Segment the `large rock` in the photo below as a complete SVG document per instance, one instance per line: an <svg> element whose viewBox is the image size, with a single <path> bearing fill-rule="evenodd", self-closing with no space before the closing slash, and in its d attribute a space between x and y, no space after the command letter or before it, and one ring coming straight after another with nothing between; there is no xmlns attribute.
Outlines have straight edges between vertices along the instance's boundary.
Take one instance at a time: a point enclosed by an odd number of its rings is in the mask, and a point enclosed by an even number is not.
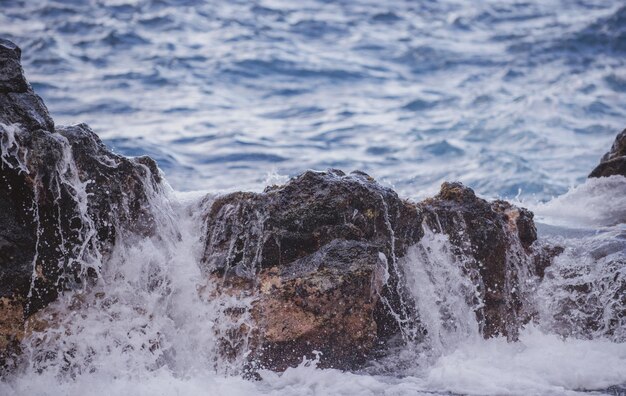
<svg viewBox="0 0 626 396"><path fill-rule="evenodd" d="M543 251L534 249L533 244L538 239L532 213L525 209L516 207L507 202L499 200L489 202L476 196L473 191L459 183L444 183L438 195L419 204L429 225L433 230L447 234L451 242L456 248L456 254L463 259L468 272L478 273L479 277L478 282L481 286L481 297L483 305L477 312L479 316L483 334L487 337L502 335L515 340L519 327L530 319L531 312L526 312L529 298L523 294L525 288L524 282L533 279L541 269L537 259Z"/></svg>
<svg viewBox="0 0 626 396"><path fill-rule="evenodd" d="M363 363L371 351L401 332L410 337L415 328L413 305L407 302L408 297L401 286L397 258L405 253L408 246L418 241L422 235L420 216L415 205L403 201L390 189L381 186L364 173L357 172L347 175L337 169L326 172L307 171L283 186L268 187L263 193L234 193L214 199L206 214L206 230L204 262L207 272L224 278L228 286L252 291L257 296L252 315L257 325L254 342L256 351L250 356L263 367L279 370L299 363L304 355L310 356L314 349L325 355L322 366L353 368Z"/></svg>
<svg viewBox="0 0 626 396"><path fill-rule="evenodd" d="M621 175L626 177L626 129L619 134L617 136L610 150L602 158L599 165L590 173L588 177L591 178L604 177L614 175Z"/></svg>
<svg viewBox="0 0 626 396"><path fill-rule="evenodd" d="M476 281L482 303L476 301L477 313L485 338L501 334L515 340L520 326L530 318L531 312L525 312L524 281L537 276L535 248L536 232L531 213L502 201L488 202L475 196L472 190L457 183L445 183L437 196L417 204L401 200L393 191L378 184L370 177L360 172L347 175L335 170L324 172L307 172L278 187L269 187L262 193L235 193L212 199L205 214L206 228L204 262L210 277L219 278L226 293L242 293L255 296L251 312L255 325L252 335L250 360L260 367L279 370L298 364L304 355L311 357L314 351L322 351L321 367L355 368L382 351L392 341L418 342L427 335L409 291L398 259L424 236L423 225L447 235L456 253L468 266L467 271L478 274ZM231 341L225 345L242 345Z"/></svg>
<svg viewBox="0 0 626 396"><path fill-rule="evenodd" d="M3 39L0 44L0 315L4 321L0 329L0 350L5 350L21 340L25 319L57 298L58 293L80 286L87 280L97 276L102 259L109 251L119 232L142 233L152 232L154 220L150 212L148 202L153 191L158 190L161 180L155 162L147 157L130 159L114 154L105 147L97 136L84 124L66 127L55 127L43 103L25 80L20 63L20 49Z"/></svg>

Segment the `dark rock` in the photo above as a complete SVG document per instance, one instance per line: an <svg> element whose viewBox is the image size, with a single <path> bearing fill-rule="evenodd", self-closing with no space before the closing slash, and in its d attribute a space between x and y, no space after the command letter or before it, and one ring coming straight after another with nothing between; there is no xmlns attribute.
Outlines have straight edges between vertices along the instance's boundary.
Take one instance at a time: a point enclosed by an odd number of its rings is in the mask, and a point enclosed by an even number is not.
<svg viewBox="0 0 626 396"><path fill-rule="evenodd" d="M260 334L256 342L260 346L255 356L263 367L277 369L296 364L313 350L326 352L323 366L352 367L363 361L374 345L374 341L383 342L400 333L411 334L415 327L413 304L407 303L407 293L403 291L397 258L405 253L408 246L421 238L420 216L415 206L402 200L390 189L381 186L365 173L357 172L347 175L339 170L324 172L307 171L283 186L268 187L264 193L234 193L215 199L205 216L206 228L204 263L208 272L223 277L238 288L247 287L259 294L254 316L259 318ZM263 281L269 274L277 279L279 288L266 296L263 290ZM346 331L348 318L364 325L362 331ZM298 317L297 322L268 319L268 315L274 318Z"/></svg>
<svg viewBox="0 0 626 396"><path fill-rule="evenodd" d="M5 322L0 330L0 350L7 349L22 337L21 333L12 329L24 329L24 319L56 299L59 293L83 284L86 280L95 278L100 269L101 257L107 255L119 233L147 234L154 231L154 219L150 211L149 198L159 187L161 179L154 161L146 157L130 159L111 153L85 124L55 128L44 105L25 80L19 61L20 50L13 44L5 40L0 43L0 297L3 301L0 314L19 323Z"/></svg>
<svg viewBox="0 0 626 396"><path fill-rule="evenodd" d="M47 110L40 97L35 94L25 78L20 61L21 51L15 44L7 40L0 39L0 122L7 124L20 124L25 128L29 130L43 129L49 131L54 131L54 124Z"/></svg>
<svg viewBox="0 0 626 396"><path fill-rule="evenodd" d="M390 189L382 187L370 177L362 173L344 174L340 171L332 170L328 172L307 171L283 186L267 188L263 194L247 193L236 193L217 198L206 215L207 233L204 261L209 269L225 274L253 278L257 269L284 265L315 252L334 239L369 241L381 247L381 251L391 258L406 251L407 243L419 240L422 231L413 227L417 213L415 207L406 204Z"/></svg>
<svg viewBox="0 0 626 396"><path fill-rule="evenodd" d="M311 357L313 351L323 352L321 367L357 368L390 342L399 338L407 342L418 342L426 333L404 281L403 269L397 261L423 237L423 224L448 235L456 254L478 275L476 279L484 306L476 311L485 337L504 335L514 340L520 326L530 319L531 313L525 311L524 276L533 277L537 274L534 244L537 237L531 213L502 201L487 202L459 183L445 183L437 196L417 204L401 200L393 191L378 184L370 177L360 172L348 175L332 169L327 172L307 172L291 180L283 186L272 186L262 193L233 193L208 201L204 262L211 277L219 277L226 293L245 293L256 296L251 315L257 325L253 334L251 359L261 367L278 370L298 364L304 355ZM231 340L227 345L241 345Z"/></svg>
<svg viewBox="0 0 626 396"><path fill-rule="evenodd" d="M619 134L618 134L609 152L606 153L602 158L599 165L589 174L589 178L605 177L613 175L621 175L626 177L626 129Z"/></svg>
<svg viewBox="0 0 626 396"><path fill-rule="evenodd" d="M524 285L519 283L525 280L523 272L530 272L533 277L536 273L534 258L535 253L531 247L536 240L537 236L532 213L525 209L516 207L504 201L489 202L476 196L473 191L459 183L443 183L440 193L433 198L425 200L419 204L427 224L435 231L447 234L451 243L457 248L456 254L465 260L469 268L479 274L480 291L484 306L477 312L481 318L482 331L485 337L503 335L512 339L516 338L519 327L529 319L529 313L525 312L524 296L520 294Z"/></svg>

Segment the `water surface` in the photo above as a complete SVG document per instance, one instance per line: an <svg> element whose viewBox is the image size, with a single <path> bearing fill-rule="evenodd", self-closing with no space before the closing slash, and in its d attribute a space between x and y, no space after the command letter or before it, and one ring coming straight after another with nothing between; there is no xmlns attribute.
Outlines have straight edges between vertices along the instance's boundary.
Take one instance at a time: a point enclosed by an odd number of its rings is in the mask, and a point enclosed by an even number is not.
<svg viewBox="0 0 626 396"><path fill-rule="evenodd" d="M209 1L183 0L37 1L1 0L0 34L22 46L26 73L59 124L88 122L111 148L126 155L148 154L155 158L176 190L205 190L260 189L271 175L291 176L309 168L360 169L397 188L404 196L421 197L432 194L443 180L460 180L487 196L550 198L581 182L626 123L626 9L621 1L593 0L468 1L450 0L424 1Z"/></svg>

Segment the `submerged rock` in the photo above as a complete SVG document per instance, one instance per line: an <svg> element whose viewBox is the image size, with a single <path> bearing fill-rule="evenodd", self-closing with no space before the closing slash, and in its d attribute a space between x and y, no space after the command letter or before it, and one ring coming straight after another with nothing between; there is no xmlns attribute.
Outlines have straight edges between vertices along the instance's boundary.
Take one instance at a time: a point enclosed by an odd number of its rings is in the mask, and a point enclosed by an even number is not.
<svg viewBox="0 0 626 396"><path fill-rule="evenodd" d="M44 104L25 80L20 63L20 49L3 39L0 44L0 294L2 323L0 329L0 351L16 344L22 337L26 318L56 299L59 292L82 286L87 279L97 277L102 256L107 255L119 232L138 233L151 233L154 220L149 212L148 199L161 182L156 163L148 157L129 159L112 153L85 124L56 128Z"/></svg>
<svg viewBox="0 0 626 396"><path fill-rule="evenodd" d="M626 177L626 129L617 135L617 136L610 150L602 158L599 165L589 174L589 178L605 177L613 175L621 175Z"/></svg>

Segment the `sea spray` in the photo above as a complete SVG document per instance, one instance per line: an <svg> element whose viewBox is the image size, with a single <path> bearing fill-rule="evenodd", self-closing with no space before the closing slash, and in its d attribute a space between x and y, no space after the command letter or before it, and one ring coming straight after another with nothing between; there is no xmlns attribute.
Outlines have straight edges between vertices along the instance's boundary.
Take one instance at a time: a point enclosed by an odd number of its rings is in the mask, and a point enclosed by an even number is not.
<svg viewBox="0 0 626 396"><path fill-rule="evenodd" d="M31 284L27 299L35 298L41 286L37 281L44 276L37 254L41 235L45 234L48 239L40 243L51 243L49 230L43 230L39 217L40 201L51 194L56 227L52 232L59 241L57 248L61 254L55 271L60 273L56 286L61 292L56 301L32 315L26 323L21 374L26 375L53 375L64 381L86 374L114 375L122 369L135 374L165 367L178 375L188 375L196 369L210 367L221 373L238 373L243 365L241 361L247 348L242 349L240 359L235 363L221 359L218 342L228 342L231 328L237 325L227 313L242 305L248 307L250 301L232 296L217 296L209 290L215 287L199 270L201 222L197 201L181 203L165 183L156 184L152 169L138 161L135 166L142 168L141 190L146 194L141 213L151 227L149 232L139 223L130 224L128 216L134 203L124 194L114 213L106 213L106 219L97 216L104 213L93 210L88 188L95 183L75 160L74 151L67 137L57 133L43 133L32 141L17 125L1 125L0 145L3 166L27 175L34 180L32 208L36 229L35 255L33 259ZM115 231L111 247L95 237L97 232L96 221ZM117 168L121 163L104 155L93 159L106 167ZM53 147L54 155L45 160L38 157L48 152L42 147L29 151L27 144ZM85 137L81 129L63 129L72 139ZM63 227L65 221L71 223L72 227Z"/></svg>
<svg viewBox="0 0 626 396"><path fill-rule="evenodd" d="M437 356L450 351L457 347L460 343L480 337L479 324L475 313L483 306L478 285L471 281L478 277L470 275L472 268L464 264L463 259L454 255L454 248L445 234L433 232L428 226L424 226L424 236L420 242L409 249L407 255L403 260L403 268L406 274L408 287L415 301L421 324L427 336L427 346L432 353Z"/></svg>
<svg viewBox="0 0 626 396"><path fill-rule="evenodd" d="M555 259L553 265L547 268L545 277L538 290L537 301L539 320L543 329L559 334L563 336L590 339L606 338L618 342L626 342L626 239L626 229L620 229L605 231L597 235L573 240L560 240L568 248Z"/></svg>
<svg viewBox="0 0 626 396"><path fill-rule="evenodd" d="M241 372L243 355L230 360L222 358L223 342L231 342L232 330L248 320L245 316L235 321L230 313L234 310L247 311L251 300L227 295L215 295L214 286L200 271L199 260L201 251L199 238L200 220L187 205L179 204L171 193L151 196L151 208L160 226L156 235L146 237L121 233L124 237L117 240L110 257L104 261L96 284L84 290L65 294L57 301L36 315L32 322L47 321L45 331L34 331L25 342L31 372L57 373L61 380L89 373L115 377L121 370L132 376L164 368L177 376L188 376L207 369L222 374L236 374Z"/></svg>

